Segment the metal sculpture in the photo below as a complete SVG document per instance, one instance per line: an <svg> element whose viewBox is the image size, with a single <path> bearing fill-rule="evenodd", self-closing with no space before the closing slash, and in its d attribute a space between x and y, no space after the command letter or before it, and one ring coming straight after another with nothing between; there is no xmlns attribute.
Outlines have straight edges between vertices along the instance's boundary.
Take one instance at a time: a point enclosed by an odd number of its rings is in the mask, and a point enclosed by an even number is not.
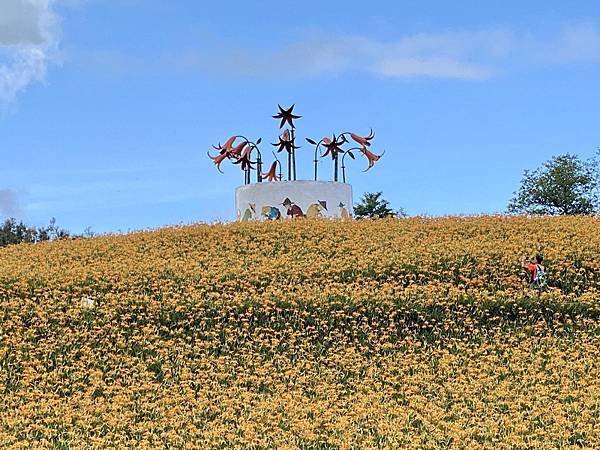
<svg viewBox="0 0 600 450"><path fill-rule="evenodd" d="M346 181L346 175L345 156L347 155L355 160L354 149L359 151L368 159L368 164L367 171L374 166L375 162L379 160L385 152L380 155L376 155L367 149L371 144L371 140L375 137L372 128L367 136L361 136L351 132L344 132L338 135L334 134L332 139L325 137L317 142L311 138L306 138L307 142L315 146L314 159L314 180L316 181L318 177L319 150L325 147L325 151L320 154L321 159L329 154L333 161L334 167L334 171L333 175L334 181L338 181L340 153L342 154L341 161L342 177L344 184ZM344 145L349 143L351 139L356 143L360 144L360 146L347 149L342 148Z"/></svg>
<svg viewBox="0 0 600 450"><path fill-rule="evenodd" d="M296 180L296 165L295 150L299 148L295 144L295 127L294 120L302 118L299 116L293 114L294 104L287 109L283 108L278 104L279 113L272 116L275 119L280 119L280 124L279 128L282 129L286 123L290 125L290 129L285 129L279 138L279 142L271 145L278 147L278 153L285 149L288 154L288 181Z"/></svg>
<svg viewBox="0 0 600 450"><path fill-rule="evenodd" d="M281 179L281 172L278 176L276 172L278 164L280 167L279 161L277 160L272 163L268 172L264 174L262 174L263 179L265 179L268 181L280 181Z"/></svg>
<svg viewBox="0 0 600 450"><path fill-rule="evenodd" d="M214 156L207 152L219 172L223 173L220 165L227 160L240 167L244 173L244 184L251 184L251 171L256 170L256 182L260 183L264 180L271 182L282 181L282 165L276 154L285 151L287 155L287 181L297 181L296 160L296 150L300 148L296 143L295 132L296 128L294 121L302 117L293 113L295 105L285 108L278 104L279 112L271 117L280 121L279 125L280 133L277 143L272 144L277 150L273 153L275 160L266 173L262 173L262 156L259 148L262 138L257 139L255 143L242 135L234 135L227 139L223 145L219 144L212 147L219 152ZM378 155L369 150L374 134L371 129L368 135L363 136L350 132L345 132L322 138L319 142L306 137L307 142L315 147L314 156L314 180L318 180L318 164L320 159L330 156L333 163L333 178L335 182L339 181L339 170L341 162L342 182L346 183L346 155L354 160L357 151L367 158L368 165L364 172L369 171L385 152ZM359 146L349 147L351 142ZM253 160L253 152L256 152L256 160Z"/></svg>
<svg viewBox="0 0 600 450"><path fill-rule="evenodd" d="M223 145L219 144L212 147L220 152L216 156L212 156L209 151L207 153L209 157L213 162L220 173L224 173L219 166L226 160L231 160L235 165L239 164L241 168L244 172L245 184L250 184L251 180L251 171L255 169L257 173L256 182L262 182L262 156L259 147L258 147L262 140L260 137L256 142L251 141L242 135L235 135L227 139ZM251 156L255 149L257 156L256 162L251 160ZM234 143L240 138L240 143L234 146Z"/></svg>

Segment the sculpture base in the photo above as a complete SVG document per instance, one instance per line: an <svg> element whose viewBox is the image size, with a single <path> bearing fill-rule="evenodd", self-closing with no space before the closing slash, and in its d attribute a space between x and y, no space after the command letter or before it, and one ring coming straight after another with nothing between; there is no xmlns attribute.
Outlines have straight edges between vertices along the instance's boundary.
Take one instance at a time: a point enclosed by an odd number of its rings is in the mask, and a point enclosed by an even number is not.
<svg viewBox="0 0 600 450"><path fill-rule="evenodd" d="M353 209L352 190L351 185L337 182L315 181L282 181L278 182L267 182L250 184L237 187L235 193L235 203L238 221L254 220L273 220L304 217L311 218L351 218Z"/></svg>

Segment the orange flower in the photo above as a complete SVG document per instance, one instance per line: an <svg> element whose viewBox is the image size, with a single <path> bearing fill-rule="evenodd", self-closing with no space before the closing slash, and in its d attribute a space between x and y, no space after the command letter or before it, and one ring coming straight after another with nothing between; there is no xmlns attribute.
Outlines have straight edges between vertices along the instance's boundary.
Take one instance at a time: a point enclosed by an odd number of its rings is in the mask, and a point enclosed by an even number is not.
<svg viewBox="0 0 600 450"><path fill-rule="evenodd" d="M230 153L228 154L236 159L240 157L244 148L247 144L247 143L248 142L244 141L242 142L236 146L231 148L228 153Z"/></svg>
<svg viewBox="0 0 600 450"><path fill-rule="evenodd" d="M327 156L329 153L334 160L339 153L344 153L340 146L345 142L343 139L339 139L334 135L332 140L328 138L323 138L322 141L323 144L326 149L325 153L321 156L323 157Z"/></svg>
<svg viewBox="0 0 600 450"><path fill-rule="evenodd" d="M385 152L380 155L377 155L371 152L364 146L363 147L359 149L362 154L367 158L368 162L368 166L366 170L364 171L366 171L373 167L376 161L377 161L382 157Z"/></svg>
<svg viewBox="0 0 600 450"><path fill-rule="evenodd" d="M279 142L275 144L270 144L276 147L278 147L277 150L278 153L285 149L289 153L298 148L300 148L294 145L294 141L291 138L289 130L285 129L283 134L279 136Z"/></svg>
<svg viewBox="0 0 600 450"><path fill-rule="evenodd" d="M251 166L256 163L250 159L252 150L252 147L248 146L246 146L239 157L237 159L233 164L241 164L241 169L243 170L250 169L254 168Z"/></svg>
<svg viewBox="0 0 600 450"><path fill-rule="evenodd" d="M234 142L237 138L237 136L232 136L221 147L220 143L218 146L214 146L212 147L220 151L220 153L227 153L231 151Z"/></svg>
<svg viewBox="0 0 600 450"><path fill-rule="evenodd" d="M371 145L370 141L374 138L374 134L372 130L370 130L370 132L368 136L360 136L353 133L350 133L351 138L356 142L360 144L364 147L367 147Z"/></svg>
<svg viewBox="0 0 600 450"><path fill-rule="evenodd" d="M220 173L223 173L220 168L220 164L226 159L228 158L228 153L221 153L216 156L211 156L209 152L207 152L208 156L212 159L217 169Z"/></svg>
<svg viewBox="0 0 600 450"><path fill-rule="evenodd" d="M280 181L281 177L276 174L277 162L278 161L274 161L270 167L268 172L264 174L262 174L262 177L268 181Z"/></svg>
<svg viewBox="0 0 600 450"><path fill-rule="evenodd" d="M208 156L212 159L217 168L220 173L223 173L220 168L220 165L225 159L233 157L238 158L240 154L242 149L246 144L246 142L243 142L234 148L233 149L233 144L237 138L237 136L231 136L223 145L213 146L216 150L219 150L219 154L216 156L211 156L209 152L207 152Z"/></svg>

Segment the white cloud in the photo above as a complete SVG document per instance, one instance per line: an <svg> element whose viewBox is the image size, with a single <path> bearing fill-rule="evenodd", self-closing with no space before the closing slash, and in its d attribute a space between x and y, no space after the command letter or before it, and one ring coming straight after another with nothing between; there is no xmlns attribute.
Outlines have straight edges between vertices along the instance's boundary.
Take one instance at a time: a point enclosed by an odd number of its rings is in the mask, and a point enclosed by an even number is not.
<svg viewBox="0 0 600 450"><path fill-rule="evenodd" d="M504 55L508 51L512 38L511 33L504 30L490 30L486 31L412 35L395 41L382 41L360 36L337 36L313 35L295 43L268 50L226 47L213 49L214 53L194 51L179 57L173 62L176 67L183 69L194 69L225 76L249 76L261 78L286 77L313 77L351 72L370 73L386 77L427 77L481 79L489 76L494 71L487 63L488 59Z"/></svg>
<svg viewBox="0 0 600 450"><path fill-rule="evenodd" d="M285 78L310 78L340 75L347 73L367 73L388 78L411 78L420 77L480 80L492 77L499 73L505 73L515 67L529 67L537 65L564 65L600 61L600 27L593 23L576 23L548 32L522 32L500 27L480 30L431 33L418 33L386 41L359 35L347 36L318 34L306 35L293 43L284 43L266 48L254 48L241 45L237 46L221 42L205 45L203 50L196 49L168 61L168 65L185 70L194 70L224 77Z"/></svg>
<svg viewBox="0 0 600 450"><path fill-rule="evenodd" d="M17 94L33 82L40 81L44 79L48 65L52 59L58 43L58 17L53 13L51 7L54 0L3 0L0 4L0 104L6 104L11 102Z"/></svg>
<svg viewBox="0 0 600 450"><path fill-rule="evenodd" d="M581 24L568 26L562 29L557 39L547 50L546 55L549 62L560 63L589 62L596 62L600 61L600 28L590 23L585 23Z"/></svg>
<svg viewBox="0 0 600 450"><path fill-rule="evenodd" d="M7 216L13 215L19 212L19 205L18 196L16 192L10 189L0 189L0 214Z"/></svg>
<svg viewBox="0 0 600 450"><path fill-rule="evenodd" d="M443 57L413 58L398 57L380 60L376 66L376 72L387 77L411 77L424 76L442 78L452 78L474 80L489 78L492 73L491 69L475 64L471 64L454 60L450 58Z"/></svg>

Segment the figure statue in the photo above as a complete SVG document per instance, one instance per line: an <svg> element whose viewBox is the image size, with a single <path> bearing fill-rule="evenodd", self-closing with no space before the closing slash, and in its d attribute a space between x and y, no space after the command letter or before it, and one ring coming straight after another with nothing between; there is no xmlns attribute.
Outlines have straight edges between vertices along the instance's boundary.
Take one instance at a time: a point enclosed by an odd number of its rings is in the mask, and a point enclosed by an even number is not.
<svg viewBox="0 0 600 450"><path fill-rule="evenodd" d="M340 210L340 217L343 219L349 219L350 217L350 215L348 211L345 207L345 204L342 202L340 202L338 206L339 206Z"/></svg>
<svg viewBox="0 0 600 450"><path fill-rule="evenodd" d="M280 210L276 207L270 206L263 206L261 210L261 214L269 220L277 220L281 219L281 214Z"/></svg>
<svg viewBox="0 0 600 450"><path fill-rule="evenodd" d="M320 201L319 199L318 203L311 204L308 208L307 210L306 217L309 218L318 218L322 217L321 211L323 210L327 210L326 203L326 201Z"/></svg>
<svg viewBox="0 0 600 450"><path fill-rule="evenodd" d="M305 215L300 207L292 202L289 198L286 198L282 204L287 210L287 216L293 218L303 218L306 216Z"/></svg>
<svg viewBox="0 0 600 450"><path fill-rule="evenodd" d="M249 206L245 211L241 219L241 221L248 221L253 219L253 215L256 213L255 208L255 204L249 204Z"/></svg>

